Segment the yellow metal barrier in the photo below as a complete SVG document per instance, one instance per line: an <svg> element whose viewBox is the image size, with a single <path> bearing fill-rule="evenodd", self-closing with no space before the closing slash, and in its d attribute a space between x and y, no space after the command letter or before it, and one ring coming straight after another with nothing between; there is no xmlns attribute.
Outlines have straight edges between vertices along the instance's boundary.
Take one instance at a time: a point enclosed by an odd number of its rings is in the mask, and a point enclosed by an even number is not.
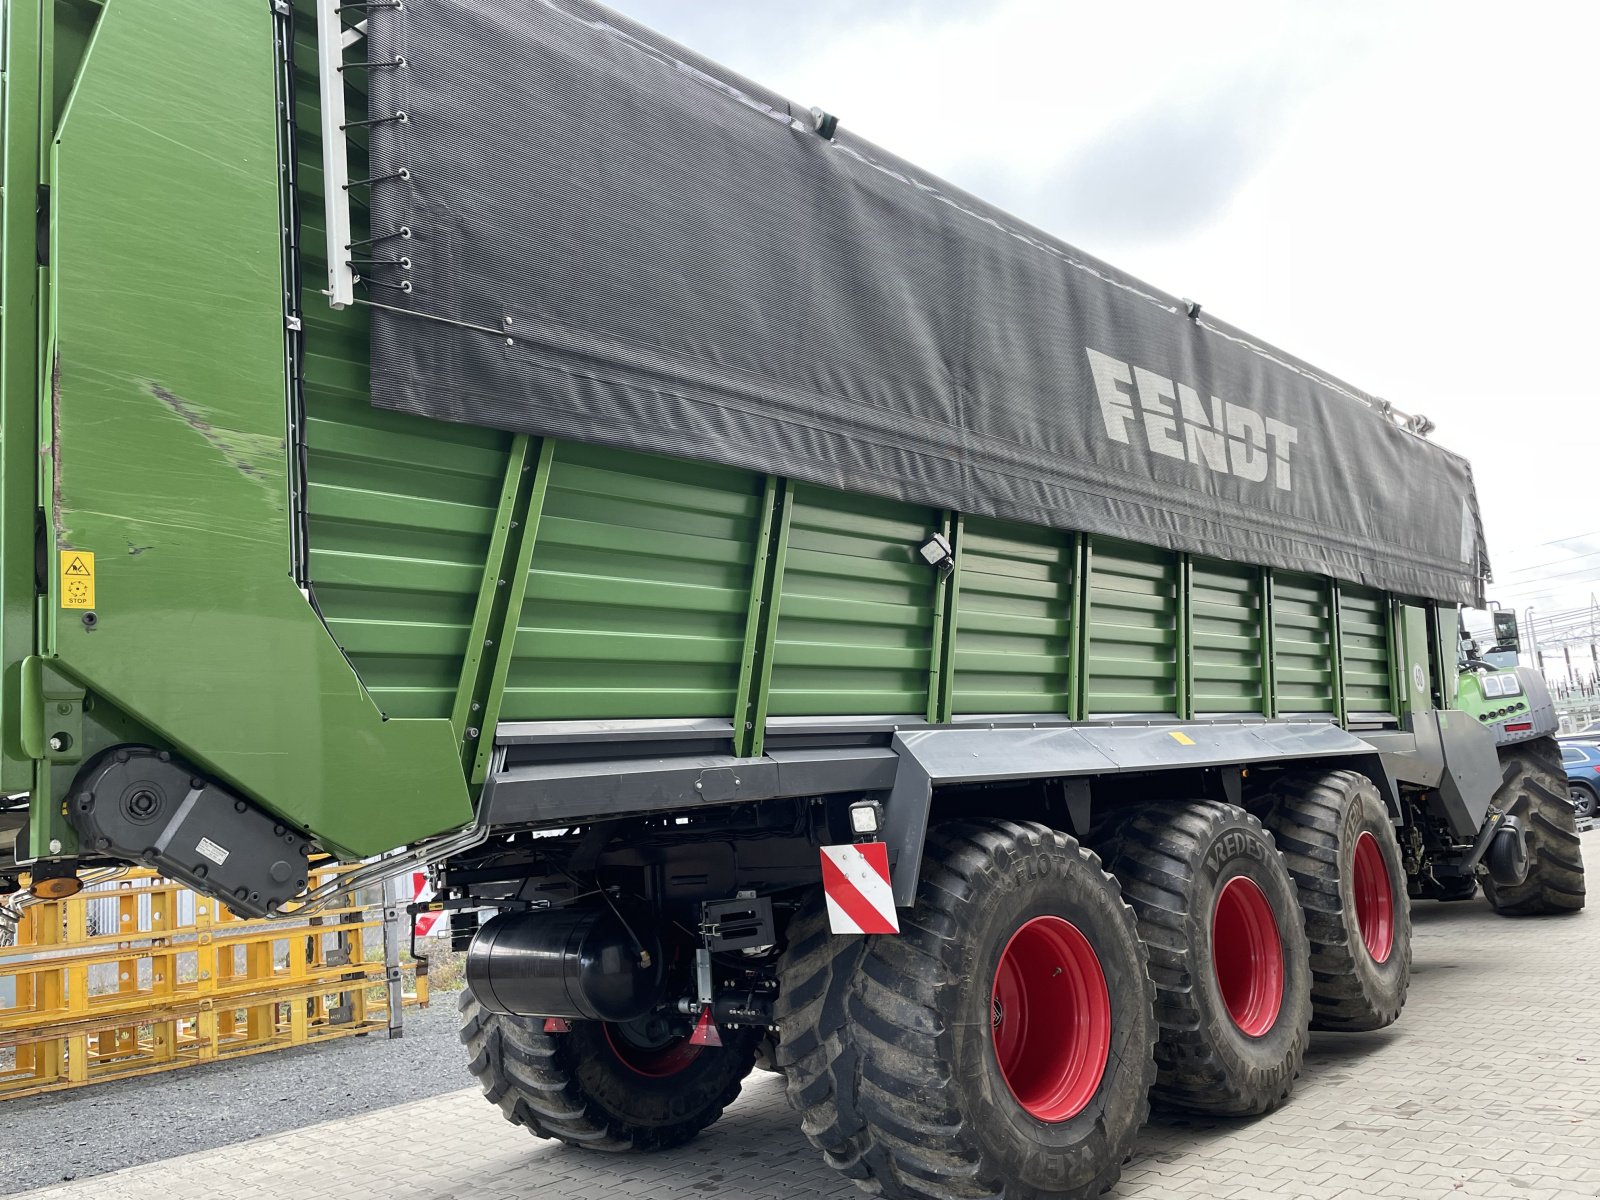
<svg viewBox="0 0 1600 1200"><path fill-rule="evenodd" d="M427 1004L426 975L406 994L398 950L401 907L363 904L357 894L309 919L239 919L224 906L147 871L134 870L64 900L34 902L22 911L13 945L0 946L0 1100L357 1034L399 1030L399 1002ZM387 940L384 920L368 918L373 909L390 918ZM313 884L334 876L322 871Z"/></svg>

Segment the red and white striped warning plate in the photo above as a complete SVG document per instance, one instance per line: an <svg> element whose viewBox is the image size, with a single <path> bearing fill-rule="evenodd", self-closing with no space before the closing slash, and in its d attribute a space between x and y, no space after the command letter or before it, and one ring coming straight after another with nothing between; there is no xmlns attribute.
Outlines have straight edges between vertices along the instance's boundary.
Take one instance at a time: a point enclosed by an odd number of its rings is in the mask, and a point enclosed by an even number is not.
<svg viewBox="0 0 1600 1200"><path fill-rule="evenodd" d="M837 934L896 934L900 930L892 893L887 844L880 842L821 847L822 876L831 932Z"/></svg>
<svg viewBox="0 0 1600 1200"><path fill-rule="evenodd" d="M427 872L417 871L412 875L413 899L417 902L425 902L433 899L434 893L428 879ZM418 914L415 920L415 932L418 937L425 937L430 935L443 914L436 912Z"/></svg>

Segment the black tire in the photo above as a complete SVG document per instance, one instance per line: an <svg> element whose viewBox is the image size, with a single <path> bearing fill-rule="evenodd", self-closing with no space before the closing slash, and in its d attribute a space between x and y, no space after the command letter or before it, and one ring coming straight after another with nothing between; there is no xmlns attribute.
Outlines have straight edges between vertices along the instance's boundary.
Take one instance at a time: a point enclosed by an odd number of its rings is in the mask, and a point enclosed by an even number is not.
<svg viewBox="0 0 1600 1200"><path fill-rule="evenodd" d="M835 1168L890 1200L1045 1200L1088 1200L1114 1185L1148 1111L1147 1093L1154 1077L1153 993L1133 914L1095 856L1066 835L1041 825L995 820L945 823L930 833L915 908L902 916L901 936L831 937L819 895L797 912L780 969L779 1054L791 1103L801 1112L806 1135ZM994 1034L1006 1019L994 993L1000 962L1023 927L1060 929L1065 922L1086 941L1104 978L1106 1063L1079 1109L1047 1120L1029 1115L1002 1075ZM1053 977L1035 960L1027 989ZM1037 1025L1048 1032L1094 1025L1057 1021ZM1023 1012L1012 1014L1015 1030L1030 1029Z"/></svg>
<svg viewBox="0 0 1600 1200"><path fill-rule="evenodd" d="M1478 894L1479 884L1476 875L1438 878L1425 882L1419 898L1447 902L1458 902L1472 899Z"/></svg>
<svg viewBox="0 0 1600 1200"><path fill-rule="evenodd" d="M776 1062L776 1037L769 1032L759 1041L754 1065L754 1069L767 1073L778 1074L782 1073Z"/></svg>
<svg viewBox="0 0 1600 1200"><path fill-rule="evenodd" d="M461 995L461 1038L469 1054L468 1068L478 1079L488 1100L498 1106L507 1120L539 1137L558 1140L572 1146L607 1152L655 1152L682 1145L717 1120L739 1094L742 1080L751 1072L762 1030L722 1029L723 1047L699 1049L679 1070L658 1077L642 1074L624 1062L612 1041L623 1033L597 1022L572 1021L569 1033L545 1034L543 1019L507 1016L486 1011L467 988Z"/></svg>
<svg viewBox="0 0 1600 1200"><path fill-rule="evenodd" d="M1151 1098L1161 1104L1216 1115L1254 1115L1269 1111L1287 1100L1301 1069L1309 1037L1311 970L1309 949L1295 884L1270 836L1255 817L1231 804L1206 801L1144 807L1120 824L1100 850L1136 914L1156 989L1158 1076ZM1276 929L1258 931L1254 962L1268 965L1253 973L1248 919L1266 917ZM1218 955L1217 936L1230 941Z"/></svg>
<svg viewBox="0 0 1600 1200"><path fill-rule="evenodd" d="M1502 782L1492 802L1496 808L1523 821L1528 849L1528 874L1524 883L1510 887L1498 886L1485 876L1484 893L1498 913L1509 916L1544 915L1581 910L1586 902L1583 860L1559 748L1553 740L1546 738L1501 749Z"/></svg>
<svg viewBox="0 0 1600 1200"><path fill-rule="evenodd" d="M1398 1019L1407 995L1411 962L1411 924L1405 872L1391 819L1372 781L1355 771L1293 773L1277 783L1265 821L1297 886L1310 948L1312 972L1312 1029L1339 1031L1368 1031L1385 1027ZM1358 873L1357 853L1366 867ZM1371 914L1364 934L1362 917Z"/></svg>
<svg viewBox="0 0 1600 1200"><path fill-rule="evenodd" d="M1600 803L1600 799L1592 786L1579 782L1570 782L1568 788L1575 819L1594 818Z"/></svg>
<svg viewBox="0 0 1600 1200"><path fill-rule="evenodd" d="M774 1004L774 1020L780 1030L775 1062L784 1077L788 1102L801 1116L802 1130L832 1168L860 1182L870 1179L863 1157L864 1125L855 1108L852 1083L858 1058L847 1007L866 948L867 938L832 934L821 887L811 890L788 924L786 945L779 963L779 992Z"/></svg>

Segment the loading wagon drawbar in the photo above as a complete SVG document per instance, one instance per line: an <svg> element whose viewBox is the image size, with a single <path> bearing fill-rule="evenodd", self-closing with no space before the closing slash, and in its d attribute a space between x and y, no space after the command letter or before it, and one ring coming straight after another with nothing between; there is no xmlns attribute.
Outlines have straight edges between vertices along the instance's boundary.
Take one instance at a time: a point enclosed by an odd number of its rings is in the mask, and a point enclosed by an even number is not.
<svg viewBox="0 0 1600 1200"><path fill-rule="evenodd" d="M582 0L275 0L13 0L6 5L0 449L0 884L10 907L71 892L108 866L141 861L251 914L302 908L313 855L365 861L363 879L425 866L469 961L462 1034L488 1097L532 1133L606 1151L677 1146L719 1117L757 1061L782 1073L808 1136L842 1172L891 1197L1092 1196L1113 1182L1152 1097L1209 1114L1261 1113L1289 1097L1311 1028L1365 1030L1394 1021L1407 994L1411 898L1487 898L1512 915L1580 909L1584 882L1542 679L1485 664L1456 633L1459 607L1480 605L1488 567L1469 469L1413 419L855 138L832 114L802 107Z"/></svg>

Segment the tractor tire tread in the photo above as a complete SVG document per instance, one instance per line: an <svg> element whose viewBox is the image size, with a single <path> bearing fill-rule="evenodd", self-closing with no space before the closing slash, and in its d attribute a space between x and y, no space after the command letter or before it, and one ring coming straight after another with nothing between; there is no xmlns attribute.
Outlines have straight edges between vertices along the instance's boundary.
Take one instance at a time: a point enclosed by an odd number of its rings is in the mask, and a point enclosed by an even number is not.
<svg viewBox="0 0 1600 1200"><path fill-rule="evenodd" d="M462 1018L459 1037L467 1049L469 1070L478 1080L486 1098L498 1107L507 1122L526 1128L532 1135L580 1148L611 1153L656 1152L681 1146L717 1120L740 1094L743 1076L754 1066L755 1042L747 1038L726 1045L718 1054L738 1055L749 1062L733 1062L732 1077L685 1119L661 1125L629 1123L610 1114L585 1095L572 1069L565 1065L558 1039L566 1035L545 1034L538 1018L521 1018L490 1012L482 1007L468 988L463 990L459 1003Z"/></svg>
<svg viewBox="0 0 1600 1200"><path fill-rule="evenodd" d="M1521 885L1499 886L1486 876L1482 889L1497 913L1507 916L1551 915L1581 910L1586 902L1583 854L1559 749L1553 739L1543 738L1502 749L1502 782L1493 799L1494 807L1525 820L1529 858L1528 878Z"/></svg>
<svg viewBox="0 0 1600 1200"><path fill-rule="evenodd" d="M1412 950L1409 934L1409 918L1404 922L1405 936L1397 938L1397 947L1405 955L1404 977L1396 995L1379 996L1357 969L1352 945L1360 936L1349 927L1355 916L1344 911L1339 873L1340 839L1348 805L1358 790L1376 790L1366 775L1350 770L1302 772L1288 776L1274 788L1274 802L1266 821L1298 889L1310 947L1313 984L1312 1029L1327 1031L1373 1031L1397 1021L1406 999ZM1396 908L1403 912L1408 899L1403 887L1396 889Z"/></svg>

